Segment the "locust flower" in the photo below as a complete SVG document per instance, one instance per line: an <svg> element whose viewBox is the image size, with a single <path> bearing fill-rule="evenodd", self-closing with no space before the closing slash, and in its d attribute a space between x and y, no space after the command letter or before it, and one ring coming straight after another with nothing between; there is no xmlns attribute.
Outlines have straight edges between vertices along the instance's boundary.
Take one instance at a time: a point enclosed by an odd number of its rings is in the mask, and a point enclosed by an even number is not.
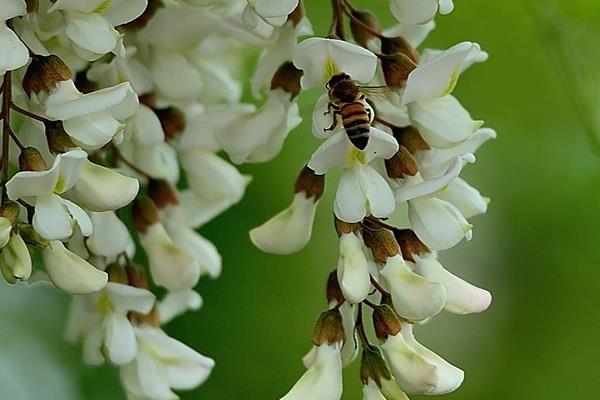
<svg viewBox="0 0 600 400"><path fill-rule="evenodd" d="M400 24L410 26L426 24L434 18L437 12L443 15L451 13L454 8L453 0L389 0L389 4L390 10Z"/></svg>
<svg viewBox="0 0 600 400"><path fill-rule="evenodd" d="M249 29L255 29L259 23L259 19L274 27L280 27L285 23L289 16L298 6L300 0L247 0L247 4L243 12L242 18L244 22Z"/></svg>
<svg viewBox="0 0 600 400"><path fill-rule="evenodd" d="M12 233L7 243L3 246L0 253L0 269L4 277L8 283L14 284L20 281L27 281L30 277L32 273L32 263L30 254L26 244L20 235L16 233Z"/></svg>
<svg viewBox="0 0 600 400"><path fill-rule="evenodd" d="M0 12L0 54L3 54L0 58L0 78L5 72L15 70L24 66L29 60L29 52L27 48L11 28L5 22L16 17L27 14L26 4L24 0L8 0L3 2Z"/></svg>

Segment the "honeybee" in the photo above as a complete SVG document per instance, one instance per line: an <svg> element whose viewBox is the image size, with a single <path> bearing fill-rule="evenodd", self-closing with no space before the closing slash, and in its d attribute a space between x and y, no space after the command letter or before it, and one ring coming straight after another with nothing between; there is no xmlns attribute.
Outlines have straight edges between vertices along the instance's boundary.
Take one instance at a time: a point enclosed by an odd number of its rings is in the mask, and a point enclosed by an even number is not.
<svg viewBox="0 0 600 400"><path fill-rule="evenodd" d="M325 115L333 114L333 122L331 126L324 131L331 131L336 128L338 123L337 116L340 116L344 128L349 139L354 146L360 150L364 150L368 143L370 136L371 121L373 117L371 108L367 107L366 96L361 90L361 88L348 74L342 73L332 77L329 81L326 86L329 96L328 110Z"/></svg>

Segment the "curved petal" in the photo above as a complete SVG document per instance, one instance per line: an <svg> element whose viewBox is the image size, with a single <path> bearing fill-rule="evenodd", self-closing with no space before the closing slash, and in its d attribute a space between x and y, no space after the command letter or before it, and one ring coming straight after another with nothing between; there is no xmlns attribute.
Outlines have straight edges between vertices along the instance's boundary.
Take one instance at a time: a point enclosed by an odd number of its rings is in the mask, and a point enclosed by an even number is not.
<svg viewBox="0 0 600 400"><path fill-rule="evenodd" d="M101 55L109 53L115 48L120 37L120 33L101 15L94 13L87 14L78 12L69 12L66 23L65 32L71 41L83 49L96 54Z"/></svg>
<svg viewBox="0 0 600 400"><path fill-rule="evenodd" d="M367 298L371 288L370 277L368 262L362 248L363 244L362 240L353 233L344 234L340 237L339 252L340 252L337 269L337 273L339 284L345 299L352 304L360 303Z"/></svg>
<svg viewBox="0 0 600 400"><path fill-rule="evenodd" d="M5 72L15 70L26 65L29 60L29 53L27 48L15 33L5 25L4 21L0 19L0 54L3 54L0 58L0 76L4 75Z"/></svg>
<svg viewBox="0 0 600 400"><path fill-rule="evenodd" d="M203 299L198 293L191 289L177 292L170 292L158 303L158 313L161 324L166 324L176 317L184 313L189 310L197 310L203 305Z"/></svg>
<svg viewBox="0 0 600 400"><path fill-rule="evenodd" d="M327 173L332 167L339 167L343 168L347 166L349 155L353 148L353 146L347 137L345 130L339 130L319 146L319 147L312 155L308 165L316 174L321 175Z"/></svg>
<svg viewBox="0 0 600 400"><path fill-rule="evenodd" d="M396 203L394 197L394 195L388 183L374 168L369 165L364 165L359 167L358 171L360 184L363 195L367 202L367 206L371 214L376 217L384 218L389 216L394 212Z"/></svg>
<svg viewBox="0 0 600 400"><path fill-rule="evenodd" d="M401 202L432 195L442 191L456 179L458 178L464 164L460 157L456 157L449 165L444 174L438 177L431 179L412 185L402 185L396 192L396 201Z"/></svg>
<svg viewBox="0 0 600 400"><path fill-rule="evenodd" d="M58 240L67 238L71 236L73 232L73 228L71 224L71 216L63 205L62 199L58 196L53 194L48 196L40 196L36 198L35 211L32 222L34 229L44 238L48 240Z"/></svg>
<svg viewBox="0 0 600 400"><path fill-rule="evenodd" d="M483 197L477 189L471 186L461 178L457 178L452 182L442 191L436 196L441 199L449 202L455 206L461 213L467 219L477 215L485 213L489 202L488 198Z"/></svg>
<svg viewBox="0 0 600 400"><path fill-rule="evenodd" d="M89 214L93 225L93 234L87 239L86 244L90 251L97 255L107 257L114 257L126 251L132 240L126 225L117 217L115 213L111 211L105 212L93 212Z"/></svg>
<svg viewBox="0 0 600 400"><path fill-rule="evenodd" d="M106 211L119 209L130 203L137 196L139 189L139 180L125 176L113 170L88 161L83 166L79 180L74 188L75 196L80 203L92 211Z"/></svg>
<svg viewBox="0 0 600 400"><path fill-rule="evenodd" d="M104 329L104 342L108 359L113 363L117 365L123 365L129 363L136 357L138 351L135 333L131 324L126 316L114 313L111 313L106 317Z"/></svg>
<svg viewBox="0 0 600 400"><path fill-rule="evenodd" d="M354 223L362 221L367 214L367 201L361 187L357 173L354 169L346 169L343 174L338 184L334 205L334 210L336 217L345 222Z"/></svg>
<svg viewBox="0 0 600 400"><path fill-rule="evenodd" d="M399 23L410 25L418 25L426 23L433 19L438 10L438 0L390 0L390 10Z"/></svg>
<svg viewBox="0 0 600 400"><path fill-rule="evenodd" d="M72 219L77 222L83 236L90 236L93 232L93 226L91 221L89 217L85 211L81 209L78 205L68 200L61 198L61 202L67 209Z"/></svg>

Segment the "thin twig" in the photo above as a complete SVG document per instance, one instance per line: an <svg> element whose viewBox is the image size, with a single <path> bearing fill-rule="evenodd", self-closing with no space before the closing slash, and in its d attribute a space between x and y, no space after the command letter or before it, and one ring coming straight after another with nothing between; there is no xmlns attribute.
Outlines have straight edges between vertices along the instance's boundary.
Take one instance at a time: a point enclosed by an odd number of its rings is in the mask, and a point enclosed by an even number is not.
<svg viewBox="0 0 600 400"><path fill-rule="evenodd" d="M11 102L10 107L15 111L23 115L41 122L46 123L51 122L50 120L44 117L31 112L20 107L16 104L13 102Z"/></svg>

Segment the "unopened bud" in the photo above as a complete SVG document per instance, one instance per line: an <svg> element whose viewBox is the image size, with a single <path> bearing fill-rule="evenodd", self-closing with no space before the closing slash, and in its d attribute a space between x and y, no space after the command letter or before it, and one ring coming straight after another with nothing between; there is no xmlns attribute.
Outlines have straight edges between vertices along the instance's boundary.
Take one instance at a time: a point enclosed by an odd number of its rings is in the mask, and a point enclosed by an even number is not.
<svg viewBox="0 0 600 400"><path fill-rule="evenodd" d="M124 267L119 264L115 262L107 265L106 271L108 274L110 282L122 284L127 285L129 284L129 279L126 271Z"/></svg>
<svg viewBox="0 0 600 400"><path fill-rule="evenodd" d="M134 201L132 211L133 217L133 221L134 225L139 232L145 232L148 227L155 224L159 222L159 213L157 208L153 201L147 196L139 197Z"/></svg>
<svg viewBox="0 0 600 400"><path fill-rule="evenodd" d="M381 58L381 64L386 84L393 88L400 88L404 86L410 73L418 66L407 56L401 53L395 53L391 55L383 55Z"/></svg>
<svg viewBox="0 0 600 400"><path fill-rule="evenodd" d="M415 64L419 64L419 56L416 50L410 44L407 40L402 37L395 37L391 38L385 37L381 39L381 49L384 54L391 55L398 53L400 53L406 56Z"/></svg>
<svg viewBox="0 0 600 400"><path fill-rule="evenodd" d="M417 129L411 126L405 127L396 127L392 128L393 136L397 141L400 146L404 146L411 154L415 154L416 151L422 150L426 150L430 148L426 141L422 137Z"/></svg>
<svg viewBox="0 0 600 400"><path fill-rule="evenodd" d="M134 30L139 30L146 26L149 22L154 16L160 8L164 7L163 0L149 0L147 6L142 14L134 20L124 25L126 28Z"/></svg>
<svg viewBox="0 0 600 400"><path fill-rule="evenodd" d="M0 208L0 216L8 219L12 224L16 223L20 212L20 208L19 204L13 201L6 201Z"/></svg>
<svg viewBox="0 0 600 400"><path fill-rule="evenodd" d="M179 200L175 192L171 186L167 181L163 180L158 180L150 179L148 186L148 193L150 197L156 206L160 209L164 208L170 205L175 205L179 203Z"/></svg>
<svg viewBox="0 0 600 400"><path fill-rule="evenodd" d="M160 327L160 321L157 308L156 309L156 305L148 314L144 314L139 312L133 311L128 312L128 318L137 325L148 325L154 327Z"/></svg>
<svg viewBox="0 0 600 400"><path fill-rule="evenodd" d="M414 261L414 255L423 256L430 252L429 248L418 238L414 231L407 229L398 229L394 231L394 235L401 249L402 254L404 259L411 261Z"/></svg>
<svg viewBox="0 0 600 400"><path fill-rule="evenodd" d="M32 57L31 62L27 69L23 79L23 88L28 97L33 93L38 93L43 91L48 92L55 88L59 82L68 80L72 78L72 73L68 66L57 56L53 55L45 56L36 55Z"/></svg>
<svg viewBox="0 0 600 400"><path fill-rule="evenodd" d="M341 312L336 308L324 312L319 316L313 332L312 342L315 346L319 346L323 344L331 345L343 342L345 337L343 322Z"/></svg>
<svg viewBox="0 0 600 400"><path fill-rule="evenodd" d="M325 175L318 175L311 169L306 165L301 171L296 180L295 184L294 193L304 192L307 198L314 198L315 201L319 199L324 192L325 186Z"/></svg>
<svg viewBox="0 0 600 400"><path fill-rule="evenodd" d="M371 345L369 346L364 346L361 363L360 374L362 382L366 385L371 380L375 382L379 386L381 386L381 380L390 380L392 377L391 373L382 355L381 350L377 347Z"/></svg>
<svg viewBox="0 0 600 400"><path fill-rule="evenodd" d="M39 7L38 0L26 0L27 12L30 13L35 12L37 11Z"/></svg>
<svg viewBox="0 0 600 400"><path fill-rule="evenodd" d="M62 121L44 121L45 128L45 132L48 145L50 151L54 154L58 154L66 152L76 147L71 138L65 130Z"/></svg>
<svg viewBox="0 0 600 400"><path fill-rule="evenodd" d="M21 150L19 158L19 165L21 171L43 171L47 170L47 166L40 152L36 148L32 147L26 147Z"/></svg>
<svg viewBox="0 0 600 400"><path fill-rule="evenodd" d="M388 176L393 179L399 179L403 178L407 175L412 176L416 175L418 171L418 165L416 160L406 147L400 145L397 153L389 159L385 160L386 171Z"/></svg>
<svg viewBox="0 0 600 400"><path fill-rule="evenodd" d="M336 302L337 305L345 303L345 299L339 284L337 273L338 273L336 268L329 274L328 278L326 290L326 295L328 303Z"/></svg>
<svg viewBox="0 0 600 400"><path fill-rule="evenodd" d="M363 229L363 239L366 246L371 249L374 261L379 264L385 264L388 258L395 256L400 254L400 248L392 232L386 229Z"/></svg>
<svg viewBox="0 0 600 400"><path fill-rule="evenodd" d="M300 22L301 22L305 15L304 9L302 1L299 1L298 5L288 16L288 21L292 21L292 22L295 28Z"/></svg>
<svg viewBox="0 0 600 400"><path fill-rule="evenodd" d="M343 221L339 219L334 215L334 222L337 233L340 238L343 234L345 234L353 233L359 231L361 227L361 223L348 223Z"/></svg>
<svg viewBox="0 0 600 400"><path fill-rule="evenodd" d="M390 336L396 336L401 330L401 320L391 306L384 304L379 306L374 309L372 314L373 324L377 338L384 341Z"/></svg>
<svg viewBox="0 0 600 400"><path fill-rule="evenodd" d="M179 135L185 130L187 123L185 114L179 109L175 107L169 107L162 109L156 109L154 110L159 119L165 135L168 140L173 139Z"/></svg>
<svg viewBox="0 0 600 400"><path fill-rule="evenodd" d="M295 67L292 62L284 62L275 73L271 81L271 91L280 88L291 95L291 99L295 98L300 93L301 89L300 80L303 75L303 71Z"/></svg>
<svg viewBox="0 0 600 400"><path fill-rule="evenodd" d="M130 264L125 267L126 275L127 273L128 281L129 285L138 288L144 289L148 289L149 287L148 281L144 272L140 267L134 264Z"/></svg>
<svg viewBox="0 0 600 400"><path fill-rule="evenodd" d="M157 107L157 101L156 94L152 92L151 92L139 96L139 100L140 104L146 105L148 107L154 109Z"/></svg>
<svg viewBox="0 0 600 400"><path fill-rule="evenodd" d="M354 18L350 19L350 26L353 37L358 44L366 48L369 40L373 37L375 37L374 32L380 33L381 30L379 22L374 14L367 10L353 10L351 13Z"/></svg>

